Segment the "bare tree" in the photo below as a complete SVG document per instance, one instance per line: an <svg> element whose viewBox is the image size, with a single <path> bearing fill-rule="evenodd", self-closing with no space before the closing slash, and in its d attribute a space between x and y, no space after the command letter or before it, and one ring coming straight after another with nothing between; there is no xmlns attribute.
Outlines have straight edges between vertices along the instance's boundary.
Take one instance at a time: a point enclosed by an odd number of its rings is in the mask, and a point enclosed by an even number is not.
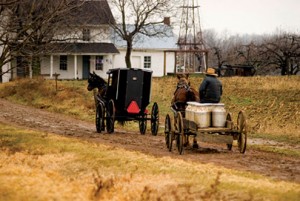
<svg viewBox="0 0 300 201"><path fill-rule="evenodd" d="M115 0L111 0L110 3L116 19L116 23L111 23L112 28L114 29L117 35L121 38L126 41L127 48L126 53L125 60L127 68L132 68L130 59L134 41L139 34L145 35L150 37L155 36L159 36L167 34L166 27L162 26L156 26L163 23L163 18L166 14L170 16L172 10L176 4L176 0Z"/></svg>
<svg viewBox="0 0 300 201"><path fill-rule="evenodd" d="M7 0L2 0L0 16L1 14L0 25L0 45L2 48L0 59L1 76L8 71L3 72L2 67L7 63L18 58L23 58L26 60L24 68L28 68L29 63L34 64L39 57L50 51L50 44L54 41L68 40L66 36L70 37L71 29L69 33L67 28L71 28L72 24L71 21L75 14L73 11L81 5L84 1L74 0L66 0L62 1L58 0L25 0L21 1ZM38 67L35 72L39 73ZM63 26L65 28L61 31Z"/></svg>
<svg viewBox="0 0 300 201"><path fill-rule="evenodd" d="M296 34L286 33L282 33L269 38L260 46L259 57L263 58L263 64L267 66L268 65L272 65L280 69L281 69L281 75L293 75L297 74L300 70L300 65L299 67L300 59L300 36Z"/></svg>
<svg viewBox="0 0 300 201"><path fill-rule="evenodd" d="M227 64L231 64L235 61L234 56L235 58L235 48L240 42L239 38L235 36L233 37L228 36L225 32L221 37L213 30L205 30L203 38L205 39L205 43L209 49L209 59L210 65L215 66L219 68L221 68L222 65Z"/></svg>

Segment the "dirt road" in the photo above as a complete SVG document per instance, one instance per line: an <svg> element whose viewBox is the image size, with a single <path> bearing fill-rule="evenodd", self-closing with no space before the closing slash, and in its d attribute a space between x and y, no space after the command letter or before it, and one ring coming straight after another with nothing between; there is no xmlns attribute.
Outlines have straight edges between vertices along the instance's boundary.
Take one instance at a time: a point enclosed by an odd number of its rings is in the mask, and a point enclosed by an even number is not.
<svg viewBox="0 0 300 201"><path fill-rule="evenodd" d="M26 128L78 138L117 147L121 147L125 149L138 151L158 157L166 156L178 159L193 161L199 163L210 163L232 169L247 171L268 176L275 179L282 180L292 181L300 183L300 158L283 156L279 154L262 152L248 148L245 154L240 154L235 146L232 151L228 151L225 145L221 146L204 144L200 144L201 148L197 149L189 149L185 150L184 155L179 155L177 151L169 152L166 147L164 141L164 136L152 136L149 132L144 135L140 135L138 131L128 132L120 130L116 130L114 134L109 134L105 133L99 134L95 132L95 124L78 120L60 114L52 113L43 110L11 103L0 98L0 121L9 124ZM250 139L250 144L260 144L265 143L274 144L274 146L286 146L281 143L267 142L256 139ZM289 147L291 148L299 149L299 147Z"/></svg>

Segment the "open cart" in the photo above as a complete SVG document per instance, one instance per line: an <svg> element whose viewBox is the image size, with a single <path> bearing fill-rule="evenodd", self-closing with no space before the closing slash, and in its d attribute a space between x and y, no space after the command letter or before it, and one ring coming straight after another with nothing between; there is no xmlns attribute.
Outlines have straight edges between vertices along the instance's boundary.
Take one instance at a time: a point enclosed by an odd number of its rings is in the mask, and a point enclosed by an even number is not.
<svg viewBox="0 0 300 201"><path fill-rule="evenodd" d="M236 125L232 120L232 115L224 110L224 104L211 104L187 103L194 106L188 107L183 111L178 111L173 108L177 107L171 107L174 115L174 123L171 122L171 116L167 113L165 120L165 142L168 149L172 152L173 143L174 141L180 155L184 152L184 147L188 146L190 142L189 140L191 136L195 142L203 142L223 144L226 145L228 150L232 150L233 141L237 140L238 149L240 153L245 153L247 141L247 125L245 113L241 110L238 114Z"/></svg>

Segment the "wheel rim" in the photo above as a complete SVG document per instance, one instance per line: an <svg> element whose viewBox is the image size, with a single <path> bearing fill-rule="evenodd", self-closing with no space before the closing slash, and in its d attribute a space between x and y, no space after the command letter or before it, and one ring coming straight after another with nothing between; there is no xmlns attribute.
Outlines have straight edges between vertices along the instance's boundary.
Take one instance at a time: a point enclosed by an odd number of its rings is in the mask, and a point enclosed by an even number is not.
<svg viewBox="0 0 300 201"><path fill-rule="evenodd" d="M101 133L102 129L103 130L104 114L104 106L103 108L102 104L99 103L97 106L96 111L96 129L98 133Z"/></svg>
<svg viewBox="0 0 300 201"><path fill-rule="evenodd" d="M140 120L139 121L139 126L140 132L143 136L144 135L146 131L147 123L145 119L145 115L142 115Z"/></svg>
<svg viewBox="0 0 300 201"><path fill-rule="evenodd" d="M169 147L169 134L171 131L171 125L170 118L169 114L167 114L165 120L165 142L168 149Z"/></svg>
<svg viewBox="0 0 300 201"><path fill-rule="evenodd" d="M231 115L232 117L231 113L228 113L226 117L227 122L228 121L232 121L232 119Z"/></svg>
<svg viewBox="0 0 300 201"><path fill-rule="evenodd" d="M174 138L174 134L171 132L167 135L169 135L168 139L169 141L168 148L170 152L172 151L172 147Z"/></svg>
<svg viewBox="0 0 300 201"><path fill-rule="evenodd" d="M107 111L107 115L106 119L107 123L106 121L107 132L110 133L114 132L114 123L115 113L115 109L113 100L110 100L108 104Z"/></svg>
<svg viewBox="0 0 300 201"><path fill-rule="evenodd" d="M183 153L183 140L184 134L183 121L181 113L178 113L177 120L177 125L178 131L176 141L178 143L176 143L178 151L180 155Z"/></svg>
<svg viewBox="0 0 300 201"><path fill-rule="evenodd" d="M247 139L247 132L246 117L243 111L240 111L238 115L237 124L239 133L238 142L238 148L240 152L241 153L245 153L246 149Z"/></svg>
<svg viewBox="0 0 300 201"><path fill-rule="evenodd" d="M157 103L155 102L152 108L151 117L151 131L152 135L157 135L159 122L159 111Z"/></svg>
<svg viewBox="0 0 300 201"><path fill-rule="evenodd" d="M101 124L100 126L101 119L100 115L102 112L101 111L101 107L98 103L96 110L96 117L95 121L96 127L96 131L99 133L101 133Z"/></svg>

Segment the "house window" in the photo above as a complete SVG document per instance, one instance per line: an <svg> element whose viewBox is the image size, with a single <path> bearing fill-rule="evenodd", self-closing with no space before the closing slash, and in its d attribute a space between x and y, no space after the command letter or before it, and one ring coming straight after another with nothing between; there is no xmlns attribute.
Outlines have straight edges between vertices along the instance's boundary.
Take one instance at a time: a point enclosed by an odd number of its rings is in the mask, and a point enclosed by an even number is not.
<svg viewBox="0 0 300 201"><path fill-rule="evenodd" d="M95 67L96 70L103 70L103 56L96 56Z"/></svg>
<svg viewBox="0 0 300 201"><path fill-rule="evenodd" d="M67 56L63 55L61 55L60 58L60 70L67 70Z"/></svg>
<svg viewBox="0 0 300 201"><path fill-rule="evenodd" d="M144 68L151 68L151 56L145 56L144 59Z"/></svg>
<svg viewBox="0 0 300 201"><path fill-rule="evenodd" d="M91 39L90 34L90 30L88 29L83 29L83 36L82 40L85 41L90 41L90 37Z"/></svg>

